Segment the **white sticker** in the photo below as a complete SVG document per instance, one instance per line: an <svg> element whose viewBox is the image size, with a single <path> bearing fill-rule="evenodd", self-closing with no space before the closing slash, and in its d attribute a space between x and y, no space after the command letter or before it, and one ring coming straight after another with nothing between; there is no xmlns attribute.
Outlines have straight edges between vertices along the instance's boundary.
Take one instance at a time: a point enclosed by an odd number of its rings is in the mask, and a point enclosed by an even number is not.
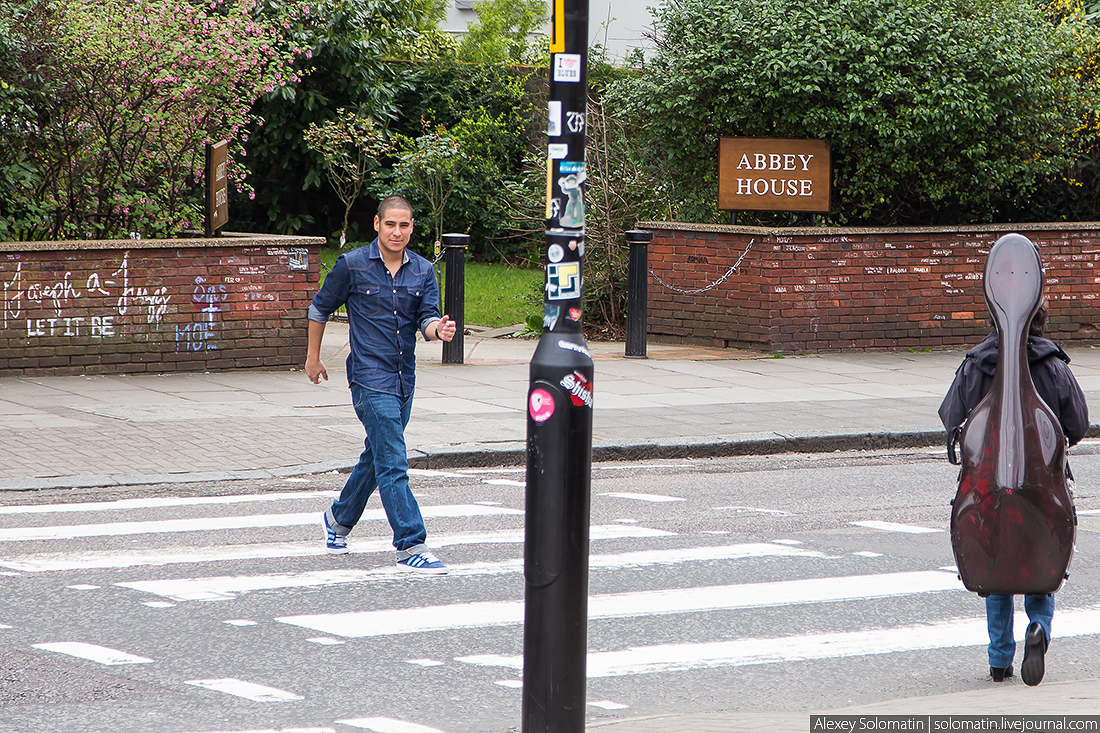
<svg viewBox="0 0 1100 733"><path fill-rule="evenodd" d="M582 63L580 54L554 54L554 68L553 81L560 82L579 83L581 79Z"/></svg>
<svg viewBox="0 0 1100 733"><path fill-rule="evenodd" d="M558 160L566 158L568 154L568 144L548 144L548 157L553 160Z"/></svg>
<svg viewBox="0 0 1100 733"><path fill-rule="evenodd" d="M556 137L561 135L562 123L562 101L552 100L549 103L548 127L547 134L551 137Z"/></svg>
<svg viewBox="0 0 1100 733"><path fill-rule="evenodd" d="M548 249L547 255L549 260L554 263L560 262L564 256L564 249L556 243L551 245Z"/></svg>

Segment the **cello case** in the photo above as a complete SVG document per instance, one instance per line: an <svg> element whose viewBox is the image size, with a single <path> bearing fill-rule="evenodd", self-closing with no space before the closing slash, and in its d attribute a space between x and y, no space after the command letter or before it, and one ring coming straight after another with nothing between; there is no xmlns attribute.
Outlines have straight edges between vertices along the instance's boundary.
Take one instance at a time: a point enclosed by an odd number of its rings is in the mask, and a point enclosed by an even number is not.
<svg viewBox="0 0 1100 733"><path fill-rule="evenodd" d="M999 340L999 363L989 391L969 415L960 432L961 469L951 517L951 541L960 577L967 589L982 594L1047 594L1058 590L1066 577L1075 544L1076 516L1065 472L1067 443L1058 420L1037 393L1031 378L1026 348L1029 325L1043 298L1043 274L1037 247L1024 236L1012 233L999 239L989 253L984 272L984 296L997 328Z"/></svg>

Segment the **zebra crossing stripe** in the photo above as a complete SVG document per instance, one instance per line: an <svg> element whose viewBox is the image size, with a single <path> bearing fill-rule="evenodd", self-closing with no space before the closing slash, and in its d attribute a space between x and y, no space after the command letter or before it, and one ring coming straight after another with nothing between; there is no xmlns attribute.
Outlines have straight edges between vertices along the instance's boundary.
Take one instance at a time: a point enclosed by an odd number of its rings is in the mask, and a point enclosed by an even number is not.
<svg viewBox="0 0 1100 733"><path fill-rule="evenodd" d="M332 727L294 727L292 728L270 729L254 729L235 731L197 731L194 733L337 733Z"/></svg>
<svg viewBox="0 0 1100 733"><path fill-rule="evenodd" d="M183 683L206 689L236 696L258 702L280 702L304 699L301 695L275 688L234 678L190 680Z"/></svg>
<svg viewBox="0 0 1100 733"><path fill-rule="evenodd" d="M123 582L115 585L180 601L233 599L237 594L260 590L325 586L366 582L376 579L404 575L393 566L383 568L363 569L350 568L286 574L274 574L251 576L227 576ZM590 555L589 569L615 569L705 561L739 559L759 557L826 557L823 553L766 543L751 543L729 546L641 551L616 554ZM449 565L449 576L478 576L523 572L523 559L515 558L503 561Z"/></svg>
<svg viewBox="0 0 1100 733"><path fill-rule="evenodd" d="M586 669L589 679L712 668L795 662L877 655L902 652L987 645L988 639L985 618L951 620L930 624L889 629L876 629L853 632L761 639L744 639L722 642L670 644L631 648L619 651L588 653ZM1100 606L1059 611L1056 639L1100 634ZM522 670L522 656L488 654L459 657L455 660L477 666ZM1015 632L1017 638L1022 638L1027 626L1026 618L1017 620Z"/></svg>
<svg viewBox="0 0 1100 733"><path fill-rule="evenodd" d="M367 718L336 720L340 724L361 728L378 733L444 733L437 729L426 726L384 717L372 717Z"/></svg>
<svg viewBox="0 0 1100 733"><path fill-rule="evenodd" d="M857 521L849 523L856 526L885 531L889 531L913 534L937 533L946 531L942 529L932 528L882 521Z"/></svg>
<svg viewBox="0 0 1100 733"><path fill-rule="evenodd" d="M913 572L822 578L598 595L590 596L588 604L588 619L641 617L645 616L805 604L906 595L964 589L956 576L940 571ZM524 609L522 600L501 602L477 602L442 606L324 614L308 614L276 618L280 622L348 638L406 634L451 629L522 624Z"/></svg>
<svg viewBox="0 0 1100 733"><path fill-rule="evenodd" d="M657 494L653 494L629 492L611 492L598 494L598 496L604 496L655 503L680 502L686 500L683 498Z"/></svg>
<svg viewBox="0 0 1100 733"><path fill-rule="evenodd" d="M168 497L127 499L104 502L92 502L43 505L20 505L0 507L0 515L17 514L34 514L115 511L128 511L136 509L165 508L210 505L221 505L289 500L304 500L320 498L336 498L339 492L331 490L324 491L310 491L278 492L265 494L201 497Z"/></svg>
<svg viewBox="0 0 1100 733"><path fill-rule="evenodd" d="M76 657L106 665L141 664L154 662L154 660L110 648L83 642L52 642L31 645L35 648Z"/></svg>
<svg viewBox="0 0 1100 733"><path fill-rule="evenodd" d="M0 541L56 540L98 536L127 536L141 534L228 530L308 525L320 522L321 511L316 512L163 520L82 525L62 525L35 527L0 528ZM421 512L425 518L455 518L508 515L522 515L524 511L510 508L467 504L422 507ZM380 520L386 517L383 509L365 511L362 520Z"/></svg>
<svg viewBox="0 0 1100 733"><path fill-rule="evenodd" d="M314 542L276 543L260 543L248 545L164 548L124 551L94 551L71 553L39 553L0 558L0 566L25 572L43 572L82 569L103 569L248 559L264 559L328 555L323 542L319 540ZM472 533L457 533L449 535L433 535L429 541L434 548L473 544L515 544L524 542L524 529ZM672 532L641 527L628 527L620 525L594 525L590 530L590 540L654 538L674 536ZM393 553L393 547L389 540L357 540L353 539L350 545L352 554ZM319 514L311 516L317 521Z"/></svg>

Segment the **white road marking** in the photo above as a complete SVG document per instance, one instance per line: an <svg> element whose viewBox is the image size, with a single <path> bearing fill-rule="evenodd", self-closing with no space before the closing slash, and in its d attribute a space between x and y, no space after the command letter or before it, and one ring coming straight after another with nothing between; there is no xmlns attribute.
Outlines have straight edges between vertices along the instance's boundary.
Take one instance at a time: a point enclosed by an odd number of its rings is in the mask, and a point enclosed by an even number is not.
<svg viewBox="0 0 1100 733"><path fill-rule="evenodd" d="M239 627L247 627L259 625L255 621L244 619L231 619L223 621L225 624L234 626Z"/></svg>
<svg viewBox="0 0 1100 733"><path fill-rule="evenodd" d="M0 630L7 629L12 629L13 627L9 625L5 624L0 624Z"/></svg>
<svg viewBox="0 0 1100 733"><path fill-rule="evenodd" d="M638 470L658 470L670 468L694 468L694 464L628 464L624 465L614 464L602 464L600 465L594 465L593 468L599 470L615 471Z"/></svg>
<svg viewBox="0 0 1100 733"><path fill-rule="evenodd" d="M279 689L234 678L190 680L184 683L210 690L228 694L258 702L280 702L304 699L303 696Z"/></svg>
<svg viewBox="0 0 1100 733"><path fill-rule="evenodd" d="M841 601L965 589L957 578L939 571L914 572L806 579L800 580L597 595L589 596L588 619L623 618ZM496 602L474 602L441 606L324 614L307 614L276 618L280 622L347 638L355 638L522 624L524 615L523 601Z"/></svg>
<svg viewBox="0 0 1100 733"><path fill-rule="evenodd" d="M301 492L284 492L250 495L243 495L212 497L127 499L105 502L93 502L46 505L20 505L0 507L0 514L32 514L107 511L209 505L217 505L322 498L334 498L340 493L336 491L303 491Z"/></svg>
<svg viewBox="0 0 1100 733"><path fill-rule="evenodd" d="M748 506L735 505L733 506L724 506L714 507L715 510L732 511L736 513L750 513L765 514L779 516L791 516L791 513L786 511Z"/></svg>
<svg viewBox="0 0 1100 733"><path fill-rule="evenodd" d="M148 602L143 602L143 605L153 608L167 608L174 607L177 605L174 603L162 601L150 601Z"/></svg>
<svg viewBox="0 0 1100 733"><path fill-rule="evenodd" d="M292 728L272 729L252 729L241 731L202 731L193 733L336 733L335 729L326 727L309 727L305 728L299 727Z"/></svg>
<svg viewBox="0 0 1100 733"><path fill-rule="evenodd" d="M316 637L305 640L309 642L324 646L335 645L341 645L345 643L345 641L329 637Z"/></svg>
<svg viewBox="0 0 1100 733"><path fill-rule="evenodd" d="M871 558L883 557L884 554L870 551L858 551L851 553L855 556Z"/></svg>
<svg viewBox="0 0 1100 733"><path fill-rule="evenodd" d="M469 475L465 473L452 472L436 470L409 468L408 475L413 476L435 477L444 478L469 478Z"/></svg>
<svg viewBox="0 0 1100 733"><path fill-rule="evenodd" d="M293 557L324 556L328 554L322 541L312 542L276 543L258 543L246 545L161 548L127 551L116 550L69 553L39 553L20 555L0 559L0 566L28 572L37 572L97 568L119 568L248 559L263 559ZM524 540L524 529L432 536L431 544L434 549L449 546L476 544L521 544ZM590 540L669 537L675 533L662 530L612 525L595 525L590 528ZM353 535L349 541L351 554L363 554L394 553L390 540L359 540Z"/></svg>
<svg viewBox="0 0 1100 733"><path fill-rule="evenodd" d="M522 689L523 685L522 680L495 680L494 684L504 687L512 689Z"/></svg>
<svg viewBox="0 0 1100 733"><path fill-rule="evenodd" d="M607 710L617 710L628 709L629 706L608 700L601 701L591 701L587 703L590 706L596 707Z"/></svg>
<svg viewBox="0 0 1100 733"><path fill-rule="evenodd" d="M1087 515L1100 514L1100 509L1092 509L1090 510L1081 510L1076 513L1079 515Z"/></svg>
<svg viewBox="0 0 1100 733"><path fill-rule="evenodd" d="M526 483L522 481L518 481L509 479L483 479L482 483L493 485L497 485L519 487L525 487Z"/></svg>
<svg viewBox="0 0 1100 733"><path fill-rule="evenodd" d="M607 496L617 498L659 503L674 502L684 501L684 498L655 494L651 494L627 492L609 492L598 494L600 496Z"/></svg>
<svg viewBox="0 0 1100 733"><path fill-rule="evenodd" d="M91 590L95 590L101 588L97 585L83 584L67 585L66 588L77 590L86 591Z"/></svg>
<svg viewBox="0 0 1100 733"><path fill-rule="evenodd" d="M251 576L224 576L123 582L115 585L139 591L151 593L177 601L223 600L235 598L237 594L253 591L301 587L315 587L366 582L381 578L405 576L392 565L382 568L365 569L353 568ZM763 543L751 543L738 545L638 551L616 554L590 555L589 569L615 569L718 560L729 560L762 557L792 557L825 558L823 553ZM449 576L497 575L523 572L523 558L514 558L509 560L449 566ZM608 538L634 535L632 526L619 533L599 533Z"/></svg>
<svg viewBox="0 0 1100 733"><path fill-rule="evenodd" d="M98 536L124 536L159 533L229 530L310 525L320 523L321 512L278 514L112 523L84 525L60 525L37 527L0 528L0 541L56 540ZM500 507L489 507L468 504L461 505L421 507L421 513L426 518L522 515L524 511ZM378 520L386 518L382 509L364 511L363 520Z"/></svg>
<svg viewBox="0 0 1100 733"><path fill-rule="evenodd" d="M152 659L97 645L81 642L54 642L31 645L35 648L68 655L107 665L138 664L155 662Z"/></svg>
<svg viewBox="0 0 1100 733"><path fill-rule="evenodd" d="M778 539L776 540L772 540L773 543L778 544L792 546L796 546L801 545L804 543L801 541L785 539Z"/></svg>
<svg viewBox="0 0 1100 733"><path fill-rule="evenodd" d="M415 659L413 660L406 660L406 663L424 667L444 666L445 662L429 659Z"/></svg>
<svg viewBox="0 0 1100 733"><path fill-rule="evenodd" d="M763 639L744 639L722 642L674 644L632 648L620 651L588 653L586 674L590 678L609 677L721 667L740 666L842 658L924 650L987 645L988 641L985 617L970 619L958 619L916 626L840 633ZM1065 638L1100 634L1100 605L1084 608L1059 611L1058 638ZM522 657L490 654L455 658L460 662L489 667L501 667L516 670L522 670ZM1022 638L1028 622L1018 614L1015 632L1017 638Z"/></svg>
<svg viewBox="0 0 1100 733"><path fill-rule="evenodd" d="M913 534L937 533L945 531L943 529L931 528L890 522L878 521L857 521L850 524L867 528L880 530Z"/></svg>
<svg viewBox="0 0 1100 733"><path fill-rule="evenodd" d="M379 717L337 720L336 723L361 728L379 733L444 733L437 729L421 725L389 718Z"/></svg>

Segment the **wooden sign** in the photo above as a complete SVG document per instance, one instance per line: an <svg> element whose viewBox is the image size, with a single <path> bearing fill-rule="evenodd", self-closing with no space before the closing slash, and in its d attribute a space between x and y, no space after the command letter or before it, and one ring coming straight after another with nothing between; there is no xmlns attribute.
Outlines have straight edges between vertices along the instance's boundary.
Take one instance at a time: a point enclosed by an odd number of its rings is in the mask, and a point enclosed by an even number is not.
<svg viewBox="0 0 1100 733"><path fill-rule="evenodd" d="M212 238L216 231L228 222L227 150L229 142L224 140L214 144L206 144L206 218L205 235Z"/></svg>
<svg viewBox="0 0 1100 733"><path fill-rule="evenodd" d="M790 211L824 213L829 211L831 188L831 161L829 144L820 140L764 138L734 138L722 137L720 141L719 172L719 209L737 211Z"/></svg>

